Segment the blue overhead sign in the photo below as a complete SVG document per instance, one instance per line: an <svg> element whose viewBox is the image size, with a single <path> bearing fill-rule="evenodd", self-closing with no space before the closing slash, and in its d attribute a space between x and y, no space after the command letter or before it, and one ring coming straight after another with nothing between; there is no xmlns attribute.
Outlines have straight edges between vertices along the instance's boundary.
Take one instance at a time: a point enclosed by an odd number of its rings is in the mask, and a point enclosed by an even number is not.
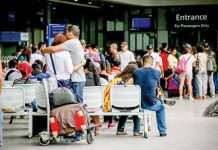
<svg viewBox="0 0 218 150"><path fill-rule="evenodd" d="M66 32L66 29L67 25L65 24L49 24L47 27L47 32L46 30L47 38L46 36L48 46L52 46L51 45L53 41L55 36L60 33L63 34L67 33Z"/></svg>
<svg viewBox="0 0 218 150"><path fill-rule="evenodd" d="M23 41L27 41L29 40L29 36L28 33L24 32L0 32L0 42L14 42Z"/></svg>

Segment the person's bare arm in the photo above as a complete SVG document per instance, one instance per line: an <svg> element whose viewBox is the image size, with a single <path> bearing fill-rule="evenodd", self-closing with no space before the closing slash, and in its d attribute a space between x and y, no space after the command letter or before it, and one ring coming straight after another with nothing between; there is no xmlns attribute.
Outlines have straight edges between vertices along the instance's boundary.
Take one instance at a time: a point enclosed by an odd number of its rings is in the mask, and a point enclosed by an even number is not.
<svg viewBox="0 0 218 150"><path fill-rule="evenodd" d="M129 80L125 82L125 85L133 85L134 83L134 79L133 78L129 78L131 79L127 79Z"/></svg>
<svg viewBox="0 0 218 150"><path fill-rule="evenodd" d="M0 93L1 93L3 85L3 78L2 65L2 64L0 60Z"/></svg>
<svg viewBox="0 0 218 150"><path fill-rule="evenodd" d="M77 65L73 67L73 71L71 72L75 72L79 70L79 68L83 67L86 63L86 59L83 59L80 64Z"/></svg>
<svg viewBox="0 0 218 150"><path fill-rule="evenodd" d="M53 46L47 47L43 49L42 48L42 52L47 53L52 53L60 51L64 51L65 50L64 46L60 45L56 45L58 46Z"/></svg>
<svg viewBox="0 0 218 150"><path fill-rule="evenodd" d="M164 78L164 73L163 66L162 65L158 66L160 67L161 73L161 78Z"/></svg>
<svg viewBox="0 0 218 150"><path fill-rule="evenodd" d="M166 77L163 79L167 80L174 76L175 73L173 68L171 68L172 74L171 74L167 77Z"/></svg>

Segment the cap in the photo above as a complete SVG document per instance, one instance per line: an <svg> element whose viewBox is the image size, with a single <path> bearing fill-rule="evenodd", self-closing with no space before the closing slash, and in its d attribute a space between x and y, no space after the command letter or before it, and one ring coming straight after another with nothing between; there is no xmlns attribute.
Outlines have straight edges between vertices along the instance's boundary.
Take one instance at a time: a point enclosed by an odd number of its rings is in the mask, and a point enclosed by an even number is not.
<svg viewBox="0 0 218 150"><path fill-rule="evenodd" d="M147 49L152 49L153 47L150 43L148 46L147 44Z"/></svg>
<svg viewBox="0 0 218 150"><path fill-rule="evenodd" d="M25 73L24 78L28 77L31 73L32 71L32 69L29 63L25 62L23 62L18 65L18 70L21 71Z"/></svg>
<svg viewBox="0 0 218 150"><path fill-rule="evenodd" d="M192 46L190 44L186 43L184 46L184 48L187 48L192 49Z"/></svg>
<svg viewBox="0 0 218 150"><path fill-rule="evenodd" d="M120 46L128 46L128 43L124 41L125 42L122 42Z"/></svg>
<svg viewBox="0 0 218 150"><path fill-rule="evenodd" d="M209 46L209 45L206 41L203 45L204 48L208 48Z"/></svg>

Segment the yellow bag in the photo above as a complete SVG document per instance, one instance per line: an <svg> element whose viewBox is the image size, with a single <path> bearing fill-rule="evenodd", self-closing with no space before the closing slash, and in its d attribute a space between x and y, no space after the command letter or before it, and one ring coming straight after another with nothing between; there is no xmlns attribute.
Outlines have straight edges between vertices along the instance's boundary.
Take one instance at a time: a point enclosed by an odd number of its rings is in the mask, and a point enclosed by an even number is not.
<svg viewBox="0 0 218 150"><path fill-rule="evenodd" d="M122 80L121 78L116 78L114 79L109 83L108 84L106 88L105 87L104 96L104 104L103 111L106 112L111 112L111 108L110 95L110 90L113 85L115 85L119 84Z"/></svg>

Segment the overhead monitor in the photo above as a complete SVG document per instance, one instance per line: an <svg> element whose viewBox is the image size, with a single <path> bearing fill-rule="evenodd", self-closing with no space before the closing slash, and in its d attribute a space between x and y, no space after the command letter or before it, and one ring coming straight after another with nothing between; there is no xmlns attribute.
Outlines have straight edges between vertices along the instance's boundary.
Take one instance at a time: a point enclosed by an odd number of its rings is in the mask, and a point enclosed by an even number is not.
<svg viewBox="0 0 218 150"><path fill-rule="evenodd" d="M138 29L142 29L151 28L151 18L132 18L132 28Z"/></svg>

